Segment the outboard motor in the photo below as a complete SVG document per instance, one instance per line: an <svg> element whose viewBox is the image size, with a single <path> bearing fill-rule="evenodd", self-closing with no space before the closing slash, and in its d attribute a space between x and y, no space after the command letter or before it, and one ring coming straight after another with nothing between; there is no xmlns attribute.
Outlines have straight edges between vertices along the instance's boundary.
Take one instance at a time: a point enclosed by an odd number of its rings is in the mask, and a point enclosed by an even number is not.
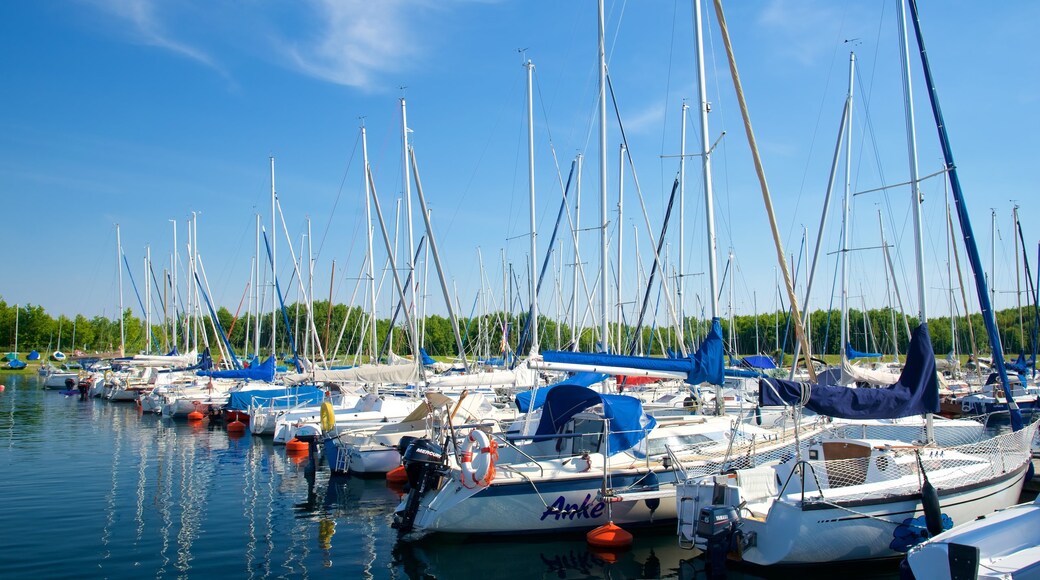
<svg viewBox="0 0 1040 580"><path fill-rule="evenodd" d="M442 478L448 471L446 454L441 446L429 439L423 438L411 440L402 454L403 462L407 477L407 493L403 510L396 513L392 525L402 535L411 532L422 497L430 490L438 487Z"/></svg>
<svg viewBox="0 0 1040 580"><path fill-rule="evenodd" d="M738 512L734 507L726 505L712 505L701 508L697 524L696 533L697 538L705 542L706 546L705 552L707 560L707 566L710 578L726 578L726 561L729 552L735 549L739 540L738 536L739 518Z"/></svg>

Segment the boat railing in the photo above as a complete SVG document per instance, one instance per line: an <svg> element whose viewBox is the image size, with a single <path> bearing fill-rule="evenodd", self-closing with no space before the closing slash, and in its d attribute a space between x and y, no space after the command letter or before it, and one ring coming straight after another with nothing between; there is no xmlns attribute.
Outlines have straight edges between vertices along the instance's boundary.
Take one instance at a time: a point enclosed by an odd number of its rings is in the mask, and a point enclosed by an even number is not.
<svg viewBox="0 0 1040 580"><path fill-rule="evenodd" d="M538 467L539 471L539 478L544 477L544 470L540 462L513 443L509 437L499 433L493 433L491 437L499 442L499 447L505 447L513 450L530 461L530 462ZM496 466L497 469L510 471L516 473L522 477L527 477L508 463L502 463Z"/></svg>

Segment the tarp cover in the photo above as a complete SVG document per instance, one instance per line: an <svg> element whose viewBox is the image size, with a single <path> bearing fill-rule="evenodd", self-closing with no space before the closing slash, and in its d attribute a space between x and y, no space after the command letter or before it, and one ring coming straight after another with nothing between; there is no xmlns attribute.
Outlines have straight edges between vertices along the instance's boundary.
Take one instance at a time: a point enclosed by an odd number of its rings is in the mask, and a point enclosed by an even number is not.
<svg viewBox="0 0 1040 580"><path fill-rule="evenodd" d="M216 378L237 379L243 379L267 382L274 382L276 362L274 356L270 356L261 364L247 368L230 370L206 371L201 371L197 373L200 376L208 376Z"/></svg>
<svg viewBox="0 0 1040 580"><path fill-rule="evenodd" d="M722 384L724 380L724 366L722 333L719 318L715 318L708 334L692 357L674 359L621 355L599 354L553 351L543 352L542 357L547 362L596 366L626 367L631 369L682 372L687 374L686 383L693 385L703 383Z"/></svg>
<svg viewBox="0 0 1040 580"><path fill-rule="evenodd" d="M469 387L530 388L536 384L537 376L528 366L525 362L510 370L500 370L433 377L429 378L427 384L429 388L438 389L443 389L455 387Z"/></svg>
<svg viewBox="0 0 1040 580"><path fill-rule="evenodd" d="M371 364L363 364L350 369L338 370L316 370L306 373L286 374L284 379L287 384L297 384L305 382L365 383L394 384L409 384L417 382L419 378L418 367L411 361L407 361L402 364L379 365Z"/></svg>
<svg viewBox="0 0 1040 580"><path fill-rule="evenodd" d="M584 387L589 387L594 384L601 382L609 376L601 373L581 372L572 375L563 380L545 387L517 393L515 397L515 403L519 411L525 413L533 409L537 409L541 407L545 401L546 395L551 389L563 385L572 385Z"/></svg>
<svg viewBox="0 0 1040 580"><path fill-rule="evenodd" d="M802 399L803 389L809 389L808 398L805 407L819 414L833 417L853 419L881 419L896 418L939 412L939 393L934 354L926 324L920 324L913 332L906 361L898 382L890 386L881 388L855 388L831 385L809 384L770 378L760 378L759 398L761 406L798 405Z"/></svg>
<svg viewBox="0 0 1040 580"><path fill-rule="evenodd" d="M252 388L246 390L230 392L226 409L244 411L253 406L270 407L274 399L277 407L291 407L299 405L320 405L324 399L324 391L314 386L297 386L293 387L273 386L272 387Z"/></svg>
<svg viewBox="0 0 1040 580"><path fill-rule="evenodd" d="M759 356L750 356L742 358L742 365L749 368L766 369L776 369L777 366L771 357L758 355Z"/></svg>
<svg viewBox="0 0 1040 580"><path fill-rule="evenodd" d="M589 388L575 385L560 385L547 392L534 440L548 439L560 433L569 420L577 414L602 402L603 416L608 421L608 456L636 447L645 437L647 432L656 426L656 420L643 412L641 402L636 398L624 395L600 394Z"/></svg>
<svg viewBox="0 0 1040 580"><path fill-rule="evenodd" d="M134 355L131 361L134 365L141 366L152 366L185 367L196 364L198 357L198 353L194 350L186 354L180 355Z"/></svg>

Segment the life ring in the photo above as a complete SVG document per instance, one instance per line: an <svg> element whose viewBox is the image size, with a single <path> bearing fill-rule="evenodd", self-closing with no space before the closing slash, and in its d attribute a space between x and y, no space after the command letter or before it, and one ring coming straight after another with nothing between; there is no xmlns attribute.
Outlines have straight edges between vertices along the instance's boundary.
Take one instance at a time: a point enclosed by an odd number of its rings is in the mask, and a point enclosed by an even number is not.
<svg viewBox="0 0 1040 580"><path fill-rule="evenodd" d="M460 460L461 482L464 487L471 489L478 487L487 487L495 477L494 462L498 459L497 442L491 440L486 433L478 429L474 429L470 433L463 447Z"/></svg>
<svg viewBox="0 0 1040 580"><path fill-rule="evenodd" d="M334 408L330 401L324 401L320 408L320 420L323 433L330 433L335 429L336 423Z"/></svg>

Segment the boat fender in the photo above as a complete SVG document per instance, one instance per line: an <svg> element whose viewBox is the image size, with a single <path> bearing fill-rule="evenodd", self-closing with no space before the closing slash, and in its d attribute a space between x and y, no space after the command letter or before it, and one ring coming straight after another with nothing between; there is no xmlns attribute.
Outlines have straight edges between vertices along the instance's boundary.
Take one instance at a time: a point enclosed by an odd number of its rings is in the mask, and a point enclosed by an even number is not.
<svg viewBox="0 0 1040 580"><path fill-rule="evenodd" d="M929 480L918 452L917 460L921 474L924 480L921 489L921 500L925 518L926 528L931 536L935 536L944 531L943 520L937 491Z"/></svg>
<svg viewBox="0 0 1040 580"><path fill-rule="evenodd" d="M478 429L472 429L463 447L460 460L461 482L463 486L469 489L476 487L487 487L495 477L494 461L498 459L497 442L491 440L486 433Z"/></svg>
<svg viewBox="0 0 1040 580"><path fill-rule="evenodd" d="M962 412L968 414L966 413L971 413L972 409L972 406L970 402L965 400L966 401L962 401L961 406Z"/></svg>
<svg viewBox="0 0 1040 580"><path fill-rule="evenodd" d="M332 432L335 429L336 423L334 408L331 401L325 400L320 407L320 421L323 432L327 434Z"/></svg>

